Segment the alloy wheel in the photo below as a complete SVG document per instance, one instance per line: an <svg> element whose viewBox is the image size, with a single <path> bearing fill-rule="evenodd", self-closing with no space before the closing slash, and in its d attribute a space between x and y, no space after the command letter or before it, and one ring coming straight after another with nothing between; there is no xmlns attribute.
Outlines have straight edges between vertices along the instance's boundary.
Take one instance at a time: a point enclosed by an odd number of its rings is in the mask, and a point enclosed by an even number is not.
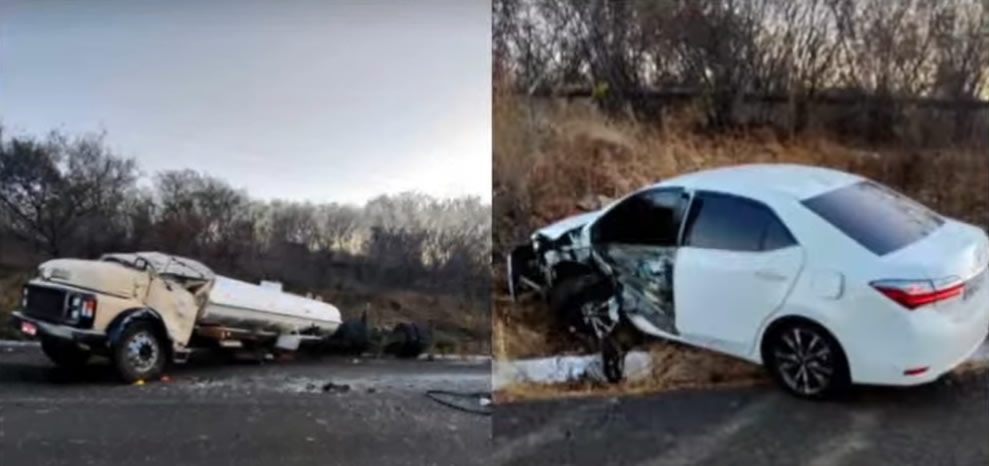
<svg viewBox="0 0 989 466"><path fill-rule="evenodd" d="M794 391L805 396L815 396L827 390L831 386L834 379L836 370L833 351L828 341L816 331L803 327L792 327L781 333L773 350L776 368L785 384Z"/></svg>

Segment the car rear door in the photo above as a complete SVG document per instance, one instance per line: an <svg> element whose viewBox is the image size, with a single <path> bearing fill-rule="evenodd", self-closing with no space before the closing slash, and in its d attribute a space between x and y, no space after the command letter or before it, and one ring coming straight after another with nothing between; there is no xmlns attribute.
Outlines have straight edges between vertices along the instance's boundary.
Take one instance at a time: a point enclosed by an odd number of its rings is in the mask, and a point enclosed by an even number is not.
<svg viewBox="0 0 989 466"><path fill-rule="evenodd" d="M758 331L765 319L781 305L798 277L803 263L803 251L779 217L765 204L748 198L699 190L694 196L686 221L683 242L677 255L673 276L675 304L677 311L676 326L686 340L741 356L751 352Z"/></svg>
<svg viewBox="0 0 989 466"><path fill-rule="evenodd" d="M591 242L594 258L604 269L609 269L620 285L622 308L627 314L640 316L661 331L675 334L672 273L679 236L688 198L683 189L670 187L650 189L633 195L613 207L591 226Z"/></svg>

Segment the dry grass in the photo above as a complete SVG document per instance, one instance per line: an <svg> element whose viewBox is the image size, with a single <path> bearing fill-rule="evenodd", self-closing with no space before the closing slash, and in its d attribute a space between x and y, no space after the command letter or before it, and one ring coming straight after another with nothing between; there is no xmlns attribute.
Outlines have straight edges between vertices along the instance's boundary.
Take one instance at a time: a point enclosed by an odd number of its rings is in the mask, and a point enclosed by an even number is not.
<svg viewBox="0 0 989 466"><path fill-rule="evenodd" d="M823 135L786 138L769 131L749 131L715 135L693 132L691 116L669 119L662 125L607 118L589 105L522 101L496 92L493 108L494 154L493 196L495 257L502 257L510 247L524 241L534 228L577 212L577 201L590 195L618 196L631 190L685 172L732 164L762 162L796 163L826 166L864 175L894 187L941 212L989 228L989 155L973 149L918 150L902 147L854 147ZM533 397L569 394L641 391L709 384L750 383L764 380L758 368L716 354L680 346L660 344L652 349L663 353L663 370L644 381L601 387L588 383L547 387L519 387L501 397ZM575 342L557 328L541 303L514 304L505 298L504 271L496 265L494 274L493 353L499 359L541 356L576 350Z"/></svg>
<svg viewBox="0 0 989 466"><path fill-rule="evenodd" d="M847 145L824 136L806 136L796 139L786 139L771 131L750 130L713 136L689 130L691 119L671 120L663 125L614 120L583 104L523 103L511 97L498 96L494 105L494 180L495 252L503 252L508 246L525 238L532 228L576 212L576 200L591 194L615 196L677 174L731 164L763 162L797 163L826 166L860 174L878 180L903 191L941 212L989 228L989 156L974 149L917 150L903 147L864 148Z"/></svg>

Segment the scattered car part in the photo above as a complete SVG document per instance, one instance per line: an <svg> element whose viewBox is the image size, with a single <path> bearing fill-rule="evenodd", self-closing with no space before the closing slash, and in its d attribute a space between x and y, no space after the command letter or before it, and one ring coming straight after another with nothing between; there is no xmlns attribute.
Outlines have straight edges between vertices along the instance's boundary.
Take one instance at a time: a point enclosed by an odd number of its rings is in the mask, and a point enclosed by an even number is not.
<svg viewBox="0 0 989 466"><path fill-rule="evenodd" d="M625 368L625 352L615 337L611 335L607 335L600 338L602 367L606 380L611 383L617 383L623 380Z"/></svg>

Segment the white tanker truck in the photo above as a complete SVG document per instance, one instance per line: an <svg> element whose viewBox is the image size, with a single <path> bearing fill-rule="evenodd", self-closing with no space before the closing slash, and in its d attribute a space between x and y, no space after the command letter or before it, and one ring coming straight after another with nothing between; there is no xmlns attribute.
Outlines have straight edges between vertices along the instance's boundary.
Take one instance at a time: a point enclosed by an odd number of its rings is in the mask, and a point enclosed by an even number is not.
<svg viewBox="0 0 989 466"><path fill-rule="evenodd" d="M56 365L74 368L82 367L93 355L109 357L124 380L129 382L157 378L169 362L184 362L196 350L222 348L251 350L257 352L272 350L296 351L303 346L361 349L367 345L366 321L343 322L340 311L331 304L283 292L279 283L263 282L258 285L216 275L206 266L194 260L157 252L105 254L99 260L55 259L39 265L38 275L24 287L21 307L13 313L14 323L24 334L40 339L43 351ZM397 354L408 356L421 352L424 339L415 325L401 324L395 331L406 338Z"/></svg>

